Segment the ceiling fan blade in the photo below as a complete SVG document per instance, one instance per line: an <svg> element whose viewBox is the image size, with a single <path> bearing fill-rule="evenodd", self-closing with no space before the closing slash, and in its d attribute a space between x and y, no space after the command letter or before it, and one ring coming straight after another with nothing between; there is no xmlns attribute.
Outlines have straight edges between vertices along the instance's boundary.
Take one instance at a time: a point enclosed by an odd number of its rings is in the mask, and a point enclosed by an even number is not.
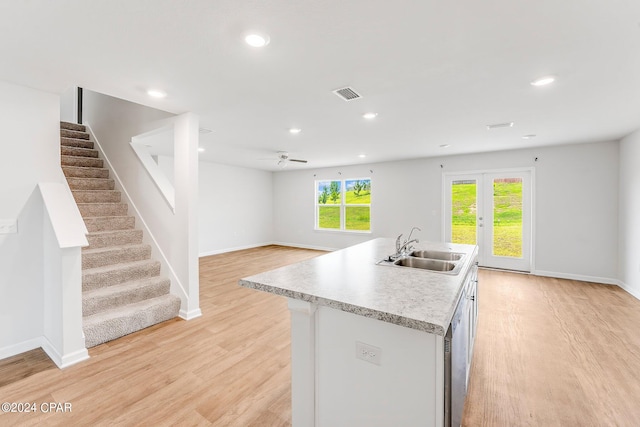
<svg viewBox="0 0 640 427"><path fill-rule="evenodd" d="M303 163L307 163L307 160L293 159L288 159L289 161Z"/></svg>

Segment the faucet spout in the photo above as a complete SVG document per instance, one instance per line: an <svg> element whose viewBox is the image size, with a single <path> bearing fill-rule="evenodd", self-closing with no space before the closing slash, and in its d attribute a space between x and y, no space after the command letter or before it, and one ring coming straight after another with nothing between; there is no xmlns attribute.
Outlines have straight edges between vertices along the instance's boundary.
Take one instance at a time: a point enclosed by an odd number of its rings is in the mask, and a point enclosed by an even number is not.
<svg viewBox="0 0 640 427"><path fill-rule="evenodd" d="M409 237L401 244L402 233L396 239L396 250L395 254L389 257L391 259L392 257L397 259L404 256L412 249L409 245L412 243L419 243L418 238L412 239L411 238L412 233L416 230L421 231L421 229L417 227L413 227L410 232Z"/></svg>

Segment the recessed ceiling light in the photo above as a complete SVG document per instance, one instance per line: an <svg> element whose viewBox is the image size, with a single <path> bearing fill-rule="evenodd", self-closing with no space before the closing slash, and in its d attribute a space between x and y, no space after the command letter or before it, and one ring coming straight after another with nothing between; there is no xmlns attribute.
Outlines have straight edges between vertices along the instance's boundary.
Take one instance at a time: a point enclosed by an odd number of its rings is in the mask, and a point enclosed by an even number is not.
<svg viewBox="0 0 640 427"><path fill-rule="evenodd" d="M298 128L290 128L289 131L291 134L296 134L300 133L302 129Z"/></svg>
<svg viewBox="0 0 640 427"><path fill-rule="evenodd" d="M450 144L442 144L438 147L442 148L446 148L450 147Z"/></svg>
<svg viewBox="0 0 640 427"><path fill-rule="evenodd" d="M544 86L552 83L556 80L554 76L545 76L540 78L539 78L530 82L531 85L536 86Z"/></svg>
<svg viewBox="0 0 640 427"><path fill-rule="evenodd" d="M367 156L365 154L361 154L357 157L361 158L365 158Z"/></svg>
<svg viewBox="0 0 640 427"><path fill-rule="evenodd" d="M378 114L378 113L373 112L370 112L363 114L363 116L366 119L370 120L375 118Z"/></svg>
<svg viewBox="0 0 640 427"><path fill-rule="evenodd" d="M254 47L263 47L269 44L270 40L269 36L261 34L254 33L247 35L245 38L245 42L251 46Z"/></svg>
<svg viewBox="0 0 640 427"><path fill-rule="evenodd" d="M527 134L529 135L524 135L523 134L522 139L531 139L536 137L536 135L534 134Z"/></svg>
<svg viewBox="0 0 640 427"><path fill-rule="evenodd" d="M156 89L149 89L147 92L148 95L155 98L165 98L167 95L167 93L163 91Z"/></svg>
<svg viewBox="0 0 640 427"><path fill-rule="evenodd" d="M198 152L203 152L206 150L204 148L200 147L198 148Z"/></svg>
<svg viewBox="0 0 640 427"><path fill-rule="evenodd" d="M501 128L512 127L514 126L514 122L505 122L507 123L502 123L486 125L487 130L489 130Z"/></svg>

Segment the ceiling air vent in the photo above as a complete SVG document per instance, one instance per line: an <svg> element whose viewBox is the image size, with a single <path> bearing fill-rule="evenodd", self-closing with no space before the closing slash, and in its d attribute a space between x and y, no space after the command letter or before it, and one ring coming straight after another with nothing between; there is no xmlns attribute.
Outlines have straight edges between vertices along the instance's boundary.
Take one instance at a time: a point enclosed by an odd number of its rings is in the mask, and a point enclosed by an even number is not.
<svg viewBox="0 0 640 427"><path fill-rule="evenodd" d="M338 89L333 91L333 93L334 93L341 98L346 101L351 101L363 97L359 94L353 89L349 87L345 87L345 88Z"/></svg>

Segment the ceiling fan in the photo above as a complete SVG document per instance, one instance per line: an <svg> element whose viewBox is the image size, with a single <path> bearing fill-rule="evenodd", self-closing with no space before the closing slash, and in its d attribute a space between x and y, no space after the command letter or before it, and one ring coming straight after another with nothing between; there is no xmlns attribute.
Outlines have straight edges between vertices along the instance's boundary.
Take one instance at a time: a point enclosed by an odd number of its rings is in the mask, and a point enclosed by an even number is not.
<svg viewBox="0 0 640 427"><path fill-rule="evenodd" d="M285 168L289 161L290 162L307 163L307 160L298 159L294 159L289 157L289 153L285 151L279 151L277 152L278 166Z"/></svg>

